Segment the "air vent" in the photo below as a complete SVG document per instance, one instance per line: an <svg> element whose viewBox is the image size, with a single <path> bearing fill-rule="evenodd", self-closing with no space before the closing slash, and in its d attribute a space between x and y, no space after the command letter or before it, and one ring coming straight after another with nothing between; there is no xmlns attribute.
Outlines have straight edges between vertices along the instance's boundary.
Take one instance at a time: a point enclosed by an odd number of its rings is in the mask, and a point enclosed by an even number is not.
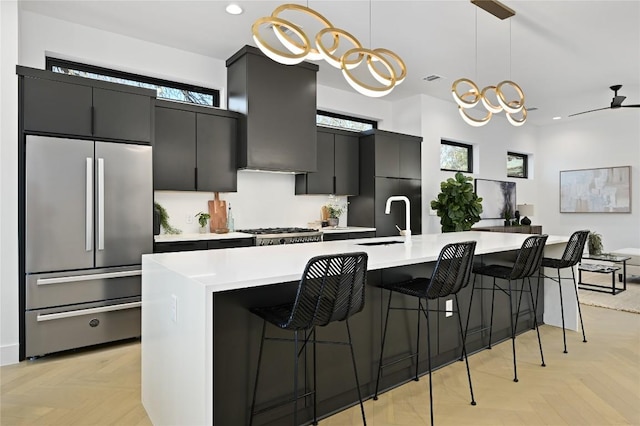
<svg viewBox="0 0 640 426"><path fill-rule="evenodd" d="M429 82L435 81L440 79L444 77L441 76L436 74L433 74L425 77L423 77L423 80L425 80Z"/></svg>

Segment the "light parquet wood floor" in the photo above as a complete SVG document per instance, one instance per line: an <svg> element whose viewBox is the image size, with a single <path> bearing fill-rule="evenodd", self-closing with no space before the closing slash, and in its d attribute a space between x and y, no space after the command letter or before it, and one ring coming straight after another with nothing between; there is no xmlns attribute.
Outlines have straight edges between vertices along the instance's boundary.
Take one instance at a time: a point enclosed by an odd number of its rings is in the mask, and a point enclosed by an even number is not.
<svg viewBox="0 0 640 426"><path fill-rule="evenodd" d="M535 331L528 332L517 337L519 383L512 382L511 343L507 341L471 356L470 361L477 406L471 406L464 363L458 362L433 372L435 424L442 425L640 425L640 315L601 308L583 306L588 343L582 343L580 333L568 332L568 354L562 354L562 329L543 325L541 330L547 367L541 367ZM126 344L61 356L53 356L1 368L0 425L150 425L140 401L140 343L134 342ZM379 396L379 401L367 400L365 406L368 424L378 426L429 424L428 393L428 375L417 382L411 382ZM356 425L361 423L359 407L355 406L322 421L321 425L331 426Z"/></svg>

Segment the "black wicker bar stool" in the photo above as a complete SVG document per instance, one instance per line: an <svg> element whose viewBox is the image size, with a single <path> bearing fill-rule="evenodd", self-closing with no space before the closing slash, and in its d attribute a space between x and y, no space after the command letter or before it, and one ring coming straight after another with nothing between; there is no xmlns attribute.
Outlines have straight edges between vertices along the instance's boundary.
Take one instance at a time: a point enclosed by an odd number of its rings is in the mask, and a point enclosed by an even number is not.
<svg viewBox="0 0 640 426"><path fill-rule="evenodd" d="M560 298L561 313L563 333L564 353L567 353L564 312L561 279L569 279L569 277L561 277L560 273L560 269L567 268L571 269L573 283L583 337L583 342L587 342L584 328L575 276L575 272L573 267L581 261L583 250L589 234L590 230L581 230L573 233L570 238L560 259L550 258L542 258L542 267L547 268L552 268L557 270L557 278L543 274L544 277L552 280L558 283Z"/></svg>
<svg viewBox="0 0 640 426"><path fill-rule="evenodd" d="M341 254L318 256L309 260L302 275L294 301L283 305L251 308L251 312L264 319L250 418L250 426L253 422L254 415L288 404L294 404L293 419L294 425L298 426L298 399L313 397L313 424L317 425L316 376L316 343L348 345L350 349L363 422L366 426L366 421L348 319L364 308L368 256L363 252ZM294 369L293 398L256 411L256 397L264 344L265 340L293 341ZM304 394L298 396L298 371L299 359L308 344L312 345L313 359L313 390L307 390L306 379ZM348 341L317 341L315 328L325 326L336 321L343 321L347 331ZM284 330L293 331L293 339L286 339L266 337L266 327L268 322Z"/></svg>
<svg viewBox="0 0 640 426"><path fill-rule="evenodd" d="M495 294L496 289L509 296L510 321L514 372L514 382L518 382L516 362L516 350L515 343L517 326L523 293L529 292L531 302L534 327L537 333L542 367L546 366L539 332L536 314L536 306L539 293L539 284L534 300L530 279L540 269L544 248L548 235L530 236L523 243L512 266L490 264L477 267L473 269L474 274L487 276L493 278L493 284L491 288L476 287L474 276L473 290L492 290L492 300L490 317L489 348L491 348L493 317ZM515 322L513 310L513 300L514 292L520 292L517 304ZM497 284L497 278L507 281L508 285L504 288ZM521 279L523 285L519 288L511 284ZM465 332L466 338L469 319L468 317ZM528 289L524 288L526 279ZM472 309L469 305L469 314ZM540 277L538 274L538 282Z"/></svg>
<svg viewBox="0 0 640 426"><path fill-rule="evenodd" d="M434 421L432 388L431 341L429 331L429 317L428 300L454 295L460 333L462 339L463 353L466 363L472 405L476 405L474 397L461 320L457 293L469 284L472 267L476 241L464 242L446 245L441 251L434 269L430 278L419 277L396 284L382 285L386 289L390 290L381 348L380 359L375 392L373 399L377 401L380 380L382 369L405 359L415 357L415 381L419 380L418 371L420 332L420 312L426 317L428 361L429 375L430 407L431 425ZM390 310L413 310L418 312L417 320L418 326L416 352L405 357L383 364L383 357L389 319ZM391 306L392 295L395 292L414 297L418 299L418 308L397 307Z"/></svg>

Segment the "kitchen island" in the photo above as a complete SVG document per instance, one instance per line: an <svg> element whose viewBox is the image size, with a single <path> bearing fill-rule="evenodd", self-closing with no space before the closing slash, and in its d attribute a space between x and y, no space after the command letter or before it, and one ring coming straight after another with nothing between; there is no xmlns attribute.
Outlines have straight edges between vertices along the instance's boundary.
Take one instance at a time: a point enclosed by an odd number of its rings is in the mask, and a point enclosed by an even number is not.
<svg viewBox="0 0 640 426"><path fill-rule="evenodd" d="M175 424L204 425L247 424L262 321L247 311L250 306L268 305L292 299L307 261L317 255L362 251L368 253L368 283L364 310L350 320L361 383L365 397L373 394L382 330L382 305L387 293L375 286L380 283L420 275L427 277L444 244L470 240L477 241L476 262L509 260L528 235L478 232L413 235L408 243L402 242L405 237L388 237L276 246L143 255L142 301L142 401L154 425ZM358 402L352 379L348 354L343 348L323 348L318 350L319 411L325 415ZM265 352L265 366L258 404L279 399L291 392L292 363L289 345L273 343ZM439 366L454 361L460 354L455 318L442 312L431 325L432 341L438 342L434 354L434 365ZM405 354L416 339L408 336L415 326L415 316L410 319L394 321L396 332L391 332L384 358ZM544 322L553 325L561 324L557 287L549 286L539 304L540 311L544 305ZM383 373L381 389L390 388L410 379L412 366L409 361ZM485 298L475 296L484 300L474 303L470 318L470 330L483 328L488 318ZM560 256L569 237L549 235L545 256ZM508 337L508 316L496 309L494 324L494 340ZM288 406L256 418L256 424L281 424L288 413ZM577 328L577 310L575 302L567 299L565 305L567 328ZM318 332L319 338L339 338L344 329L333 324ZM478 333L467 342L473 351L487 344L485 333ZM468 287L460 296L464 312L471 292ZM386 242L394 240L402 243L373 246L359 245L364 242ZM426 372L426 350L421 350L420 371ZM444 301L433 301L430 307L444 309ZM530 326L522 321L522 331Z"/></svg>

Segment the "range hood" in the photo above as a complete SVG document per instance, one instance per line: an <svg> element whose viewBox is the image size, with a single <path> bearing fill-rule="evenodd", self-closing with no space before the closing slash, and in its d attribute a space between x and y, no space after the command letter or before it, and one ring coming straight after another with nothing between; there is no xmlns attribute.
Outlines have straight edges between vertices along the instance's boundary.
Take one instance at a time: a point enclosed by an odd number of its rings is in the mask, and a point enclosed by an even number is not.
<svg viewBox="0 0 640 426"><path fill-rule="evenodd" d="M238 112L243 115L240 121L237 163L239 169L302 173L316 171L317 142L316 129L316 77L318 65L306 62L291 66L277 63L267 57L257 48L250 46L245 46L226 61L227 71L227 106L229 110Z"/></svg>

